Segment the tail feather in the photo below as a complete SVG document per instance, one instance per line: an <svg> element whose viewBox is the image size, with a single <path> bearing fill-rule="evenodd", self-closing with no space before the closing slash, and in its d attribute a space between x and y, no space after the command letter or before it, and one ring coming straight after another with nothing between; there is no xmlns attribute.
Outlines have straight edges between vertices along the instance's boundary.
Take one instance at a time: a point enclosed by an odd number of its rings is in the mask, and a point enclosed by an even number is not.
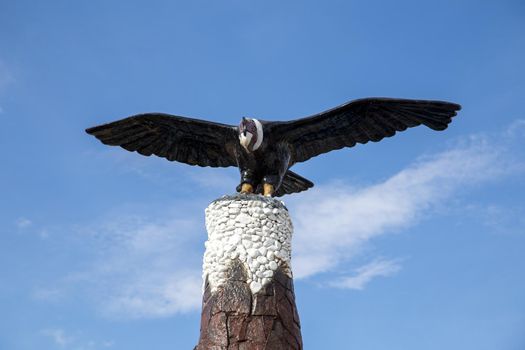
<svg viewBox="0 0 525 350"><path fill-rule="evenodd" d="M289 170L285 174L282 181L281 185L273 196L278 197L288 194L304 191L314 186L312 182Z"/></svg>

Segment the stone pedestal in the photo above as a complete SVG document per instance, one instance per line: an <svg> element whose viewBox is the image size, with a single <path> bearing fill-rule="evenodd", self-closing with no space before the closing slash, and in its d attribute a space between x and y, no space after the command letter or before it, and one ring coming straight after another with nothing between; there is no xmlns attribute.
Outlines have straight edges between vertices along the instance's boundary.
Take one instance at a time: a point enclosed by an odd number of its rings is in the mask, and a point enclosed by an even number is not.
<svg viewBox="0 0 525 350"><path fill-rule="evenodd" d="M206 244L203 266L204 289L200 336L196 350L275 350L302 349L299 318L296 310L290 261L291 251L292 224L286 207L278 200L257 195L225 196L211 203L206 210L206 224L209 238Z"/></svg>

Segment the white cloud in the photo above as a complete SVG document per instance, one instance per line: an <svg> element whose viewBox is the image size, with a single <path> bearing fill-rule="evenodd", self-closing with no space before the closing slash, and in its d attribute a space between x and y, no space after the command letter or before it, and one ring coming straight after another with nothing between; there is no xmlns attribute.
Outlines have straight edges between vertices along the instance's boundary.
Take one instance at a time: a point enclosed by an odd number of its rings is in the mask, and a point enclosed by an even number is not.
<svg viewBox="0 0 525 350"><path fill-rule="evenodd" d="M16 226L21 229L27 228L31 226L32 225L32 221L26 218L22 217L16 221Z"/></svg>
<svg viewBox="0 0 525 350"><path fill-rule="evenodd" d="M60 347L64 348L65 347L73 342L73 337L67 336L64 330L59 328L55 328L57 329L45 329L40 332L43 335L52 339L54 343Z"/></svg>
<svg viewBox="0 0 525 350"><path fill-rule="evenodd" d="M125 288L119 291L109 299L108 311L113 315L121 316L124 315L136 318L143 317L161 317L196 310L201 306L201 288L202 284L199 271L193 271L193 273L182 274L172 273L168 273L163 276L157 273L156 277L152 279L148 278L140 278L133 281Z"/></svg>
<svg viewBox="0 0 525 350"><path fill-rule="evenodd" d="M83 332L74 332L75 335L72 335L65 330L61 328L48 328L40 331L39 334L44 336L50 338L56 346L62 349L81 350L90 350L105 349L110 348L114 345L114 341L109 340L99 341L92 340L86 339L82 335Z"/></svg>
<svg viewBox="0 0 525 350"><path fill-rule="evenodd" d="M506 136L509 138L519 137L523 137L525 134L525 119L519 119L510 124L510 125L506 130Z"/></svg>
<svg viewBox="0 0 525 350"><path fill-rule="evenodd" d="M14 80L13 76L5 63L1 60L0 61L0 92L2 92L8 85L14 81Z"/></svg>
<svg viewBox="0 0 525 350"><path fill-rule="evenodd" d="M476 136L454 148L432 156L423 157L412 165L383 182L367 187L356 189L339 184L335 186L320 186L301 195L300 200L291 200L289 204L295 225L293 268L295 278L303 278L332 270L345 261L353 258L363 245L373 238L388 232L393 232L414 224L431 210L467 187L497 178L501 175L516 169L517 163L510 161L506 154L507 150L484 137Z"/></svg>
<svg viewBox="0 0 525 350"><path fill-rule="evenodd" d="M139 318L144 317L162 317L194 310L201 306L201 276L200 265L201 257L199 252L198 233L201 225L204 231L204 224L198 220L184 219L173 219L163 220L126 215L119 218L114 218L88 229L95 239L94 249L99 251L98 256L86 271L72 275L69 279L71 282L84 285L96 295L96 301L103 313L111 317Z"/></svg>
<svg viewBox="0 0 525 350"><path fill-rule="evenodd" d="M13 75L2 60L0 60L0 93L3 93L9 84L10 85L14 80ZM4 109L0 104L0 114L4 114Z"/></svg>
<svg viewBox="0 0 525 350"><path fill-rule="evenodd" d="M401 268L401 266L398 260L388 260L378 259L356 269L356 275L344 277L328 284L331 286L339 288L361 290L373 279L380 276L385 277L396 274Z"/></svg>
<svg viewBox="0 0 525 350"><path fill-rule="evenodd" d="M106 146L100 150L87 152L84 155L91 158L96 157L97 161L108 162L108 159L112 161L117 170L126 174L131 174L141 178L156 186L167 188L177 188L179 192L186 193L204 192L208 195L213 192L218 196L224 193L230 193L234 191L239 182L240 176L237 169L232 168L218 168L191 166L177 162L170 162L163 158L155 156L146 157L133 152L129 152L118 147L113 147L109 148Z"/></svg>
<svg viewBox="0 0 525 350"><path fill-rule="evenodd" d="M64 292L61 290L57 288L37 288L33 291L32 295L35 299L44 301L53 302L60 300L63 296Z"/></svg>
<svg viewBox="0 0 525 350"><path fill-rule="evenodd" d="M304 278L325 272L332 271L361 252L364 245L374 238L390 232L395 232L414 224L470 187L486 183L510 172L524 171L523 161L512 160L512 153L499 134L497 143L483 136L474 136L450 149L440 153L420 158L410 166L384 181L367 187L353 188L339 181L336 185L322 185L300 195L286 198L295 226L293 267L295 278ZM193 201L147 216L137 216L124 209L124 215L112 215L83 230L91 239L91 250L98 253L86 269L69 277L66 282L83 288L104 312L111 317L137 318L144 317L163 317L199 309L201 302L201 272L202 254L205 232L202 212L195 218L195 205ZM400 269L399 261L379 259L356 270L356 275L343 278L328 284L335 287L362 289L375 277L392 275ZM507 139L522 135L522 123L516 123L504 133Z"/></svg>
<svg viewBox="0 0 525 350"><path fill-rule="evenodd" d="M479 222L485 225L494 234L512 235L517 234L521 235L525 234L525 206L521 205L514 205L510 207L503 205L492 204L486 205L481 205L473 204L465 207L465 213Z"/></svg>
<svg viewBox="0 0 525 350"><path fill-rule="evenodd" d="M49 236L49 231L46 229L42 229L38 232L38 235L41 239L45 239L49 238L50 234Z"/></svg>
<svg viewBox="0 0 525 350"><path fill-rule="evenodd" d="M202 188L211 189L214 191L223 191L219 193L233 192L238 184L240 180L239 176L233 176L239 172L228 172L224 169L210 168L196 168L194 167L185 169L184 175L191 181Z"/></svg>

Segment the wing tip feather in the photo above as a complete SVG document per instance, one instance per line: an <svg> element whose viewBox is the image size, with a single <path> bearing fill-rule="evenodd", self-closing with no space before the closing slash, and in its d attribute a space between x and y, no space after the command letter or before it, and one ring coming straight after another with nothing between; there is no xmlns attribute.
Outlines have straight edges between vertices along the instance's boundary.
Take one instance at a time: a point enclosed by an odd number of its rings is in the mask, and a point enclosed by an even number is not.
<svg viewBox="0 0 525 350"><path fill-rule="evenodd" d="M89 127L91 128L86 128L85 131L87 134L94 135L94 134L96 131L97 127Z"/></svg>

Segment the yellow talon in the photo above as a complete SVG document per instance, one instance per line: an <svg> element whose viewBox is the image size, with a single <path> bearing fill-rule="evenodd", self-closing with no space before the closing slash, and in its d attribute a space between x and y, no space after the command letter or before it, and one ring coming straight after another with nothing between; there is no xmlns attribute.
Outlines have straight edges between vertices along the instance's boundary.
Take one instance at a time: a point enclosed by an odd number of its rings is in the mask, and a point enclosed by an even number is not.
<svg viewBox="0 0 525 350"><path fill-rule="evenodd" d="M252 185L247 183L243 183L241 187L241 193L253 193L254 190Z"/></svg>
<svg viewBox="0 0 525 350"><path fill-rule="evenodd" d="M263 186L263 195L267 197L272 197L274 192L274 186L270 184L266 183Z"/></svg>

